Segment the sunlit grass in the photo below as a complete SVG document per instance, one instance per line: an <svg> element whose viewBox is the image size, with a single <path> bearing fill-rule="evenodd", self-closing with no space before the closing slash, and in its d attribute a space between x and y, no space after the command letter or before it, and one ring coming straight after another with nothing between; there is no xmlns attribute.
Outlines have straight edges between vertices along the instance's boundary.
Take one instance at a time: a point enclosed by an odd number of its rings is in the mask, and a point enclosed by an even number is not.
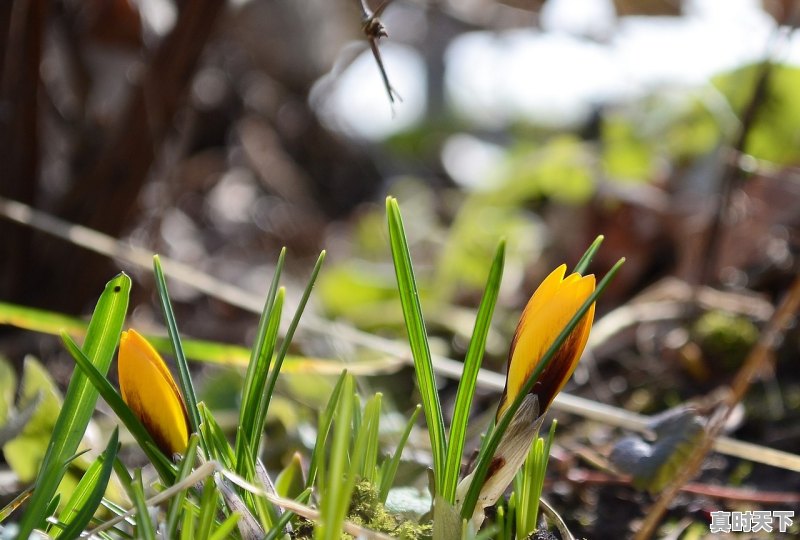
<svg viewBox="0 0 800 540"><path fill-rule="evenodd" d="M385 413L383 394L360 395L354 375L342 372L317 420L315 444L306 458L296 455L277 476L260 459L268 410L294 335L324 260L324 251L319 257L286 331L279 332L287 302L281 279L286 253L282 251L269 287L244 378L237 427L231 441L205 403L199 401L190 374L185 346L170 300L167 283L158 256L153 259L159 299L178 376L177 384L148 340L131 330L135 343L121 346L120 362L146 362L154 368L147 372L128 364L120 368L121 393L105 377L122 332L131 284L123 274L111 281L98 302L81 348L70 335L83 332L82 326L68 319L10 309L14 316L28 315L49 331L62 322L61 338L75 361L75 372L35 487L0 512L0 522L15 516L21 503L26 502L18 519L19 532L25 537L35 529L68 538L89 530L110 537L217 539L224 538L282 537L336 539L346 533L373 537L398 536L405 538L522 538L538 527L538 508L553 430L547 440L533 441L543 414L530 391L618 270L620 261L576 308L563 316L569 322L550 337L553 341L542 355L514 361L531 363L499 409L497 424L488 431L471 474L463 479L461 469L473 397L503 274L505 243L501 240L489 266L450 420L443 416L419 293L399 205L389 197L387 211L391 250L421 404L409 415L390 453L383 446L381 421ZM130 471L118 460L118 432L111 433L104 451L90 463L69 498L62 501L56 490L67 466L74 458L99 395L103 398L148 460L148 466ZM394 487L402 486L397 475L401 459L421 412L430 443L432 511L415 518L391 516L384 507ZM508 504L501 505L497 518L483 526L473 515L493 456L508 449L507 429L522 418L527 424L513 431L527 461L518 476L514 465L506 484L517 474ZM120 485L125 496L119 503L103 497L112 481ZM597 238L575 269L583 274L602 239ZM548 387L555 394L572 371ZM568 360L574 364L581 350L574 350ZM147 480L151 466L158 480Z"/></svg>

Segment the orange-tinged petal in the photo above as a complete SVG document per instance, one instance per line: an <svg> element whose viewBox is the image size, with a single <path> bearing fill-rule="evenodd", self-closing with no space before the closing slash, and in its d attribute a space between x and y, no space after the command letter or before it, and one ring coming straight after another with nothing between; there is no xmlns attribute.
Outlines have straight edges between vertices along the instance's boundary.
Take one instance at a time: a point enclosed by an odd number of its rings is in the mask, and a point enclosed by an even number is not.
<svg viewBox="0 0 800 540"><path fill-rule="evenodd" d="M549 274L536 290L523 311L510 348L506 385L497 413L498 420L514 399L558 335L594 290L596 281L593 275L584 276L574 273L564 278L567 265L562 265ZM548 366L540 375L532 390L538 397L541 414L545 412L556 395L563 387L573 372L587 342L594 314L594 303L587 312L553 358Z"/></svg>
<svg viewBox="0 0 800 540"><path fill-rule="evenodd" d="M146 339L133 329L122 333L120 342L118 362L119 380L122 398L142 422L161 450L169 456L184 451L188 442L189 427L187 411L181 395L168 368L158 353Z"/></svg>

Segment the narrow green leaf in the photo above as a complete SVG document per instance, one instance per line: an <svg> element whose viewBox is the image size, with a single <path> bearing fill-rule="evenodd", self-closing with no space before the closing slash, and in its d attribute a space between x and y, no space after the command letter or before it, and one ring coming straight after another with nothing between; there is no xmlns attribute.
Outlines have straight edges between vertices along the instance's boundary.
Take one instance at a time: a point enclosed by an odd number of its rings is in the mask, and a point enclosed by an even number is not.
<svg viewBox="0 0 800 540"><path fill-rule="evenodd" d="M193 507L188 509L184 509L181 529L180 534L180 538L183 540L195 540L195 531L196 513Z"/></svg>
<svg viewBox="0 0 800 540"><path fill-rule="evenodd" d="M177 324L169 295L166 281L159 257L156 254L153 258L153 264L156 284L163 315L166 323L179 376L179 385L185 401L191 432L199 432L201 420L197 405L197 400L188 365L183 349ZM205 449L205 445L201 435L200 445Z"/></svg>
<svg viewBox="0 0 800 540"><path fill-rule="evenodd" d="M78 371L86 377L107 403L130 432L156 469L164 483L171 483L174 476L174 468L169 460L158 448L148 431L103 374L93 365L68 334L62 333L62 341L78 367Z"/></svg>
<svg viewBox="0 0 800 540"><path fill-rule="evenodd" d="M35 528L41 526L47 516L46 510L64 474L62 465L69 456L74 454L83 436L95 406L98 392L81 371L73 375L67 390L63 406L56 423L51 440L37 478L35 490L20 523L19 538L27 538ZM120 334L127 309L131 282L126 274L119 274L107 284L96 305L82 349L98 371L104 374L108 371Z"/></svg>
<svg viewBox="0 0 800 540"><path fill-rule="evenodd" d="M95 462L98 466L92 465L82 478L69 501L67 502L60 518L67 526L57 537L69 539L77 537L89 523L100 504L109 482L118 447L118 429L114 428L107 446L101 457Z"/></svg>
<svg viewBox="0 0 800 540"><path fill-rule="evenodd" d="M260 354L253 382L253 399L246 408L244 402L241 410L246 412L245 432L248 436L247 440L251 451L250 459L254 462L257 454L262 433L266 420L268 397L264 390L269 374L270 362L276 345L278 332L280 325L285 294L285 290L282 286L278 291L270 317L264 342L265 346Z"/></svg>
<svg viewBox="0 0 800 540"><path fill-rule="evenodd" d="M263 396L259 410L259 421L256 425L260 434L264 431L264 426L267 416L268 409L283 363L287 356L288 350L308 301L312 290L326 256L324 249L320 254L314 267L308 282L305 288L299 304L284 337L283 342L279 351L275 358Z"/></svg>
<svg viewBox="0 0 800 540"><path fill-rule="evenodd" d="M342 395L338 402L336 413L331 452L327 469L324 495L320 500L321 512L321 521L315 529L314 537L321 540L340 540L342 525L350 498L352 487L345 478L347 471L348 453L351 439L353 404L351 397L354 389L354 384L352 376L346 374L342 388Z"/></svg>
<svg viewBox="0 0 800 540"><path fill-rule="evenodd" d="M475 325L465 358L462 376L458 386L449 436L445 468L443 474L442 497L451 504L455 503L456 489L459 478L468 422L478 375L485 350L486 341L498 295L504 266L505 242L501 242L497 249L475 320Z"/></svg>
<svg viewBox="0 0 800 540"><path fill-rule="evenodd" d="M414 410L403 432L393 455L386 466L385 473L381 476L379 490L379 498L382 503L385 503L389 492L393 484L401 458L402 452L419 415L421 409L421 405L417 405Z"/></svg>
<svg viewBox="0 0 800 540"><path fill-rule="evenodd" d="M581 306L548 349L517 395L515 399L492 431L476 462L473 479L462 504L461 513L462 518L469 520L472 516L491 461L503 435L520 406L531 390L542 372L549 364L552 359L591 306L604 291L625 261L624 257L618 261L600 282L595 290Z"/></svg>
<svg viewBox="0 0 800 540"><path fill-rule="evenodd" d="M232 513L219 525L209 537L209 540L224 540L230 538L234 529L237 525L241 515L237 513Z"/></svg>
<svg viewBox="0 0 800 540"><path fill-rule="evenodd" d="M255 412L251 403L256 400L256 392L261 392L263 388L256 388L253 380L256 375L256 371L260 368L259 363L262 352L265 348L265 342L269 323L272 316L273 308L285 259L286 251L284 247L280 253L270 285L267 296L257 328L255 340L252 347L242 392L242 406L240 410L240 426L245 425L246 418L245 407L250 414ZM245 430L245 435L249 437L249 433Z"/></svg>
<svg viewBox="0 0 800 540"><path fill-rule="evenodd" d="M596 238L583 255L573 270L573 273L577 273L583 275L585 275L589 265L605 239L603 235L598 235Z"/></svg>
<svg viewBox="0 0 800 540"><path fill-rule="evenodd" d="M392 254L404 318L407 330L415 368L415 373L422 400L422 404L428 428L433 456L433 467L437 493L441 493L447 442L445 436L444 424L432 364L430 349L408 245L398 204L395 198L388 197L386 202L390 241Z"/></svg>
<svg viewBox="0 0 800 540"><path fill-rule="evenodd" d="M294 516L294 513L286 510L281 517L271 529L267 533L263 540L275 540L279 535L283 536L285 527ZM298 502L305 504L310 497L313 488L307 488L301 492L295 500Z"/></svg>
<svg viewBox="0 0 800 540"><path fill-rule="evenodd" d="M200 515L195 538L199 540L207 540L210 535L212 525L217 508L217 492L215 484L212 478L207 478L204 482L200 503Z"/></svg>
<svg viewBox="0 0 800 540"><path fill-rule="evenodd" d="M201 429L205 441L207 442L211 456L222 464L226 469L233 470L236 457L233 449L228 441L227 437L222 429L216 421L212 413L202 401L198 406L200 411L202 420Z"/></svg>
<svg viewBox="0 0 800 540"><path fill-rule="evenodd" d="M134 496L134 501L137 512L136 515L136 530L137 538L148 540L155 540L155 535L152 521L148 511L144 491L141 473L141 469L136 469L134 476L134 480L132 484Z"/></svg>
<svg viewBox="0 0 800 540"><path fill-rule="evenodd" d="M187 490L182 490L171 499L167 513L167 517L166 538L176 538L178 522L179 517L183 511L184 501L186 500ZM199 435L191 434L189 439L183 459L180 464L176 478L176 483L181 482L192 472L197 453L197 449L199 442Z"/></svg>
<svg viewBox="0 0 800 540"><path fill-rule="evenodd" d="M376 393L367 403L365 407L363 431L366 431L366 446L364 456L359 473L359 476L374 485L376 480L376 469L379 450L379 430L382 393Z"/></svg>
<svg viewBox="0 0 800 540"><path fill-rule="evenodd" d="M342 390L345 380L348 376L345 370L340 376L330 396L325 409L320 416L318 424L317 435L309 466L308 477L306 481L306 487L312 487L316 479L318 469L324 458L327 439L333 419L334 414L342 394Z"/></svg>

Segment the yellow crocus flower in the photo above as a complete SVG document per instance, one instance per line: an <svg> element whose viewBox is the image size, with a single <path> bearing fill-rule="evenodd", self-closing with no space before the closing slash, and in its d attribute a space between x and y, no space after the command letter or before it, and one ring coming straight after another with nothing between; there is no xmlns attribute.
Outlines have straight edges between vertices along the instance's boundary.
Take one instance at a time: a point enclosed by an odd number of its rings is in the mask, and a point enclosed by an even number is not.
<svg viewBox="0 0 800 540"><path fill-rule="evenodd" d="M582 276L576 272L564 278L566 265L562 264L547 276L536 290L523 311L510 347L506 384L497 412L498 421L518 393L562 330L595 289L595 275ZM537 396L540 414L544 413L571 376L586 345L593 320L595 305L592 305L541 374L530 392Z"/></svg>
<svg viewBox="0 0 800 540"><path fill-rule="evenodd" d="M187 411L182 397L171 374L162 358L149 342L135 330L129 330L121 333L118 362L119 381L122 398L140 420L163 452L169 456L183 452L188 444L189 427Z"/></svg>
<svg viewBox="0 0 800 540"><path fill-rule="evenodd" d="M480 492L471 523L476 531L484 520L484 509L496 503L516 474L523 462L542 422L544 413L572 374L586 345L593 320L595 306L594 302L539 376L529 395L525 397L499 443ZM595 289L595 279L593 275L584 276L574 273L565 278L566 265L561 265L547 276L536 290L523 311L510 346L506 384L495 416L498 421L513 402L550 347L564 328ZM461 481L456 500L460 504L474 476L474 472Z"/></svg>

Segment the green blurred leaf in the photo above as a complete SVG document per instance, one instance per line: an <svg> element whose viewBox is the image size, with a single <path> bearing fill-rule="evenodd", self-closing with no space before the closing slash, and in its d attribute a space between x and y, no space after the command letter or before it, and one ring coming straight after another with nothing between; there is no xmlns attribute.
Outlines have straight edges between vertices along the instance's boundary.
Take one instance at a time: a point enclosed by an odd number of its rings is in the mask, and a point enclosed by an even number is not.
<svg viewBox="0 0 800 540"><path fill-rule="evenodd" d="M89 523L100 505L109 482L118 446L118 429L115 427L103 454L89 468L79 482L73 494L65 505L62 513L59 517L61 522L67 525L56 537L69 539L77 537Z"/></svg>
<svg viewBox="0 0 800 540"><path fill-rule="evenodd" d="M0 427L4 426L8 420L10 414L13 409L17 387L17 377L15 371L5 357L0 356Z"/></svg>
<svg viewBox="0 0 800 540"><path fill-rule="evenodd" d="M800 68L778 64L769 66L770 71L767 92L759 106L758 115L748 135L745 151L757 158L785 165L797 164L800 159L800 102L797 98L800 93ZM762 70L762 64L756 64L743 67L713 78L712 82L729 100L733 109L741 116L751 101L756 84Z"/></svg>
<svg viewBox="0 0 800 540"><path fill-rule="evenodd" d="M647 182L653 174L654 164L653 151L649 143L637 134L636 127L633 122L619 115L609 115L604 118L602 129L602 164L605 175L615 180Z"/></svg>
<svg viewBox="0 0 800 540"><path fill-rule="evenodd" d="M543 145L523 144L510 152L504 174L501 177L501 184L494 194L496 201L519 206L522 202L544 196L566 203L577 204L585 202L595 191L592 168L594 157L591 150L578 137L571 135L560 135L550 139Z"/></svg>
<svg viewBox="0 0 800 540"><path fill-rule="evenodd" d="M37 395L41 395L40 403L20 435L4 445L3 450L6 460L11 468L18 476L22 482L30 482L36 477L45 455L62 403L62 397L49 373L35 358L28 356L24 361L21 393L19 403L20 409L37 399Z"/></svg>
<svg viewBox="0 0 800 540"><path fill-rule="evenodd" d="M289 463L278 475L275 482L275 489L279 496L290 498L298 497L305 490L305 482L303 475L302 458L296 451Z"/></svg>

